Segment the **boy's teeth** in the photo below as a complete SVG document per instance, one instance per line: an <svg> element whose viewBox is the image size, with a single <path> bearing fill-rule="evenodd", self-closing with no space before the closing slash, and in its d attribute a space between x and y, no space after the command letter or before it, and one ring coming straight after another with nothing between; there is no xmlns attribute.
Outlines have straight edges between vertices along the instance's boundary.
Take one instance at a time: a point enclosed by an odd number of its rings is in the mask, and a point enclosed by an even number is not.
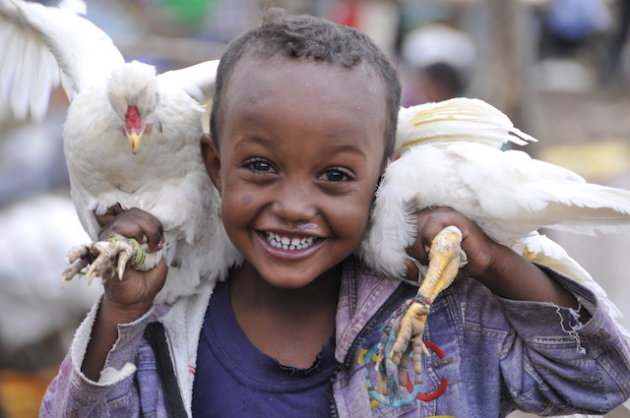
<svg viewBox="0 0 630 418"><path fill-rule="evenodd" d="M287 250L301 250L306 248L312 245L314 241L314 237L308 237L300 239L294 238L282 237L275 233L267 232L266 235L267 240L271 245L275 247L280 248Z"/></svg>

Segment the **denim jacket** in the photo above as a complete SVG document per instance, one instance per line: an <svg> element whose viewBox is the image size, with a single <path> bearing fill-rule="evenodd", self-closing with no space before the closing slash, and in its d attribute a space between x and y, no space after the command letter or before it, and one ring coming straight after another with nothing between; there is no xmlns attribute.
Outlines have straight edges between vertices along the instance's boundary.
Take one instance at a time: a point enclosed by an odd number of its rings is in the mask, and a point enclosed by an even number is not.
<svg viewBox="0 0 630 418"><path fill-rule="evenodd" d="M474 279L461 278L441 294L432 305L424 338L430 355L423 358L424 370L421 376L411 376L401 398L394 401L380 398L374 388L374 351L382 324L399 304L417 291L412 286L376 276L361 264L349 259L344 266L337 312L335 357L339 364L332 386L330 401L331 416L348 417L498 417L519 409L543 415L569 414L578 412L600 414L613 409L630 397L630 349L614 323L601 309L591 292L550 270L544 270L575 296L592 317L584 326L578 323L572 310L545 303L508 300L496 296ZM60 367L59 373L48 389L41 406L41 417L82 416L99 417L168 416L164 393L157 371L155 352L144 336L146 325L157 321L163 324L177 386L185 412L189 417L199 334L207 305L213 286L205 283L196 295L178 300L172 305L156 305L146 315L132 323L119 325L119 338L109 354L98 382L89 381L81 372L80 368L98 306L94 306L78 330L68 354Z"/></svg>

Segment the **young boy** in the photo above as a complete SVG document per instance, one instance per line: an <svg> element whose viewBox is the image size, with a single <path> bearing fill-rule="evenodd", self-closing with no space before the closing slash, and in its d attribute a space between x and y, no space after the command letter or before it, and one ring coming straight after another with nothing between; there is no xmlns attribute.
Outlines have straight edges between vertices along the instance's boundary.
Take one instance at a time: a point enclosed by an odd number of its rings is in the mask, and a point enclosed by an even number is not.
<svg viewBox="0 0 630 418"><path fill-rule="evenodd" d="M152 303L167 277L165 263L148 272L126 271L124 280L107 280L103 298L80 327L69 353L42 404L42 416L221 416L232 417L287 416L433 416L484 417L503 416L516 407L546 415L582 411L596 414L612 409L630 396L630 353L611 320L600 310L592 293L548 269L531 264L488 238L475 224L449 208L437 208L417 214L419 239L409 252L421 261L426 261L425 247L443 226L454 224L464 232L463 247L470 259L465 272L433 305L424 339L433 354L424 358L424 373L407 385L405 397L385 400L375 390L373 355L382 323L414 290L411 286L373 274L353 254L363 238L378 181L392 150L400 91L395 71L370 40L356 31L314 18L271 13L263 24L232 43L223 57L218 72L210 137L202 137L202 151L209 174L221 194L223 223L231 240L246 259L241 266L232 269L226 282L202 286L199 293L166 306ZM101 217L103 239L113 232L145 240L155 249L161 238L159 222L148 213L133 209ZM586 310L580 325L573 310L581 306Z"/></svg>

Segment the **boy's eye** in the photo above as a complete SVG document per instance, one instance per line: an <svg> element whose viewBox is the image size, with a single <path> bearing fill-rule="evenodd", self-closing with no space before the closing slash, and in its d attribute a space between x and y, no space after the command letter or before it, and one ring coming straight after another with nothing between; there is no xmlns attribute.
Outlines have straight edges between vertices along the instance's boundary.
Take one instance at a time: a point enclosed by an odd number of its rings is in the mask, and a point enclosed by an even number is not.
<svg viewBox="0 0 630 418"><path fill-rule="evenodd" d="M260 173L270 173L274 171L273 167L271 163L263 159L251 159L253 160L246 161L243 165L243 167L247 168L255 172Z"/></svg>
<svg viewBox="0 0 630 418"><path fill-rule="evenodd" d="M344 182L353 180L352 175L346 170L339 168L331 168L322 173L319 178L322 180L329 182Z"/></svg>

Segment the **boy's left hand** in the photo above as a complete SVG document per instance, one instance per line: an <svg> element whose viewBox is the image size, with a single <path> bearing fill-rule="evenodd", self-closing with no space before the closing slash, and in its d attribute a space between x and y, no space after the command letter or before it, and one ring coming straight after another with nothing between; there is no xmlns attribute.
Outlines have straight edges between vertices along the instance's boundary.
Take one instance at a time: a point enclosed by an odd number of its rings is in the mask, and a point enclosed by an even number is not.
<svg viewBox="0 0 630 418"><path fill-rule="evenodd" d="M407 249L407 253L416 259L422 264L427 265L429 260L428 252L433 239L437 233L448 226L456 226L463 233L461 246L468 259L468 263L460 271L460 275L464 273L477 278L483 278L490 270L496 258L500 256L502 249L507 249L490 238L472 221L456 210L446 207L439 207L435 208L428 208L416 213L417 229L418 233L414 244ZM408 261L408 279L416 282L418 271L414 264Z"/></svg>
<svg viewBox="0 0 630 418"><path fill-rule="evenodd" d="M580 306L574 296L559 285L534 264L507 247L498 243L492 239L472 221L456 210L446 207L424 209L416 214L418 233L415 243L407 249L407 253L426 266L429 260L428 251L435 235L447 226L456 226L462 233L461 249L466 253L468 263L459 270L458 277L464 275L474 278L488 288L495 294L509 299L548 302L576 309ZM407 279L414 281L418 281L418 270L410 260L407 264Z"/></svg>

